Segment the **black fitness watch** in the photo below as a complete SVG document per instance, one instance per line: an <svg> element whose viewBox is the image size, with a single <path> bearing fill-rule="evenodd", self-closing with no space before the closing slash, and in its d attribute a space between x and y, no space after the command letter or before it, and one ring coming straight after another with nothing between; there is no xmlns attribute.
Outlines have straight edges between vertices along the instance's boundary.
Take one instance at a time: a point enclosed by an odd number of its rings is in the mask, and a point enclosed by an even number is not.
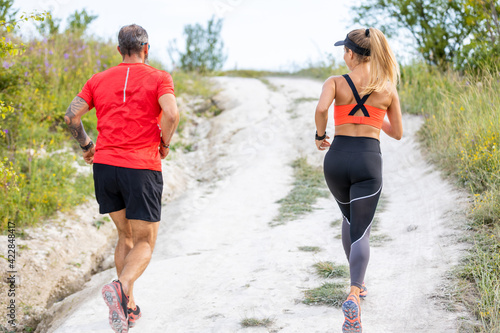
<svg viewBox="0 0 500 333"><path fill-rule="evenodd" d="M160 142L160 143L163 148L168 149L169 149L169 147L170 145L165 143L162 138Z"/></svg>
<svg viewBox="0 0 500 333"><path fill-rule="evenodd" d="M80 144L81 149L85 152L87 152L94 144L92 140L90 140L90 142L85 146L81 146Z"/></svg>
<svg viewBox="0 0 500 333"><path fill-rule="evenodd" d="M315 138L317 141L321 141L325 139L326 137L326 130L325 133L323 136L318 136L318 134L316 130Z"/></svg>

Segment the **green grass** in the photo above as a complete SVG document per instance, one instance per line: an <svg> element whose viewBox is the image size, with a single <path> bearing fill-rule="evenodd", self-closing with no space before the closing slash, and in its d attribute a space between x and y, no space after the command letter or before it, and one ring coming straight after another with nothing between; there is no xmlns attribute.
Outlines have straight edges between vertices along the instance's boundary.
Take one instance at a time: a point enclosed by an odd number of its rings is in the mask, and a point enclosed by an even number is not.
<svg viewBox="0 0 500 333"><path fill-rule="evenodd" d="M274 322L272 319L268 318L264 318L260 319L256 318L244 318L239 324L243 327L267 327L271 326Z"/></svg>
<svg viewBox="0 0 500 333"><path fill-rule="evenodd" d="M217 73L217 75L222 76L236 77L251 78L260 78L268 76L281 76L285 74L281 72L264 71L254 70L229 70L223 72Z"/></svg>
<svg viewBox="0 0 500 333"><path fill-rule="evenodd" d="M293 100L293 103L296 104L308 102L317 102L319 98L315 97L301 97Z"/></svg>
<svg viewBox="0 0 500 333"><path fill-rule="evenodd" d="M184 95L201 97L207 99L212 98L218 91L210 81L210 77L203 76L195 72L187 72L176 70L171 72L172 78L174 82L176 95ZM157 67L162 68L160 63Z"/></svg>
<svg viewBox="0 0 500 333"><path fill-rule="evenodd" d="M457 298L469 306L474 312L482 324L485 332L496 332L500 331L500 258L500 244L498 240L500 236L500 227L496 226L487 230L483 230L473 237L474 246L465 260L463 265L458 271L457 275L468 283L464 291L465 295L474 294L474 298L458 295Z"/></svg>
<svg viewBox="0 0 500 333"><path fill-rule="evenodd" d="M370 238L370 246L374 247L378 247L383 246L383 244L392 240L393 239L389 236L385 234L378 234L374 235L371 235Z"/></svg>
<svg viewBox="0 0 500 333"><path fill-rule="evenodd" d="M301 69L298 70L291 74L292 76L312 78L315 79L324 80L333 75L340 75L350 72L343 62L341 64L337 64L335 60L331 54L325 60L316 62L311 62Z"/></svg>
<svg viewBox="0 0 500 333"><path fill-rule="evenodd" d="M350 276L349 271L349 267L345 265L338 265L332 262L328 261L322 261L312 265L316 270L316 274L321 277L328 278L347 278Z"/></svg>
<svg viewBox="0 0 500 333"><path fill-rule="evenodd" d="M376 209L371 228L371 231L370 242L374 236L373 235L379 230L380 226L380 220L379 213L383 212L386 208L387 204L387 197L382 193L379 199Z"/></svg>
<svg viewBox="0 0 500 333"><path fill-rule="evenodd" d="M330 223L330 227L335 228L341 226L343 220L344 219L340 218L338 219L337 219L333 221Z"/></svg>
<svg viewBox="0 0 500 333"><path fill-rule="evenodd" d="M472 241L473 245L465 265L460 269L459 278L466 280L464 293L477 295L475 300L464 301L482 323L482 331L487 332L500 331L500 272L500 150L500 83L498 73L483 72L479 75L460 74L455 72L442 73L421 64L414 64L403 68L400 89L401 104L404 111L424 115L425 122L418 135L428 153L428 158L439 166L451 180L471 193L473 199L469 214L470 222L467 227L473 231Z"/></svg>
<svg viewBox="0 0 500 333"><path fill-rule="evenodd" d="M103 217L94 221L93 223L97 230L99 230L101 226L103 226L106 222L110 222L112 220L107 216L103 216Z"/></svg>
<svg viewBox="0 0 500 333"><path fill-rule="evenodd" d="M295 180L292 189L286 197L278 201L280 204L279 213L270 224L272 226L280 225L285 223L313 210L313 205L318 197L327 197L328 193L324 188L326 187L323 174L321 167L315 167L308 164L306 158L299 158L292 163L294 171L294 176Z"/></svg>
<svg viewBox="0 0 500 333"><path fill-rule="evenodd" d="M315 246L301 246L297 248L299 249L297 250L304 252L318 252L322 251L322 248Z"/></svg>
<svg viewBox="0 0 500 333"><path fill-rule="evenodd" d="M341 75L350 72L343 62L338 65L331 54L325 60L316 62L308 62L304 67L294 71L282 71L278 72L272 71L246 70L245 69L239 70L230 70L217 73L215 75L223 76L253 78L261 79L261 78L273 76L278 77L293 77L308 78L324 80L333 75Z"/></svg>
<svg viewBox="0 0 500 333"><path fill-rule="evenodd" d="M317 102L319 98L315 97L302 97L294 99L292 103L290 103L289 107L286 112L291 114L291 118L294 119L295 119L299 116L297 112L298 105L301 103L310 102Z"/></svg>
<svg viewBox="0 0 500 333"><path fill-rule="evenodd" d="M186 152L191 152L195 150L194 142L190 136L185 133L186 127L191 126L197 122L196 117L210 118L218 115L223 111L213 97L221 90L210 81L210 76L203 76L196 72L187 72L176 70L171 73L175 86L176 96L186 96L191 101L196 100L197 104L188 103L191 109L186 109L180 108L180 118L177 132L179 135L179 140L174 140L171 145L171 151L180 150Z"/></svg>
<svg viewBox="0 0 500 333"><path fill-rule="evenodd" d="M324 283L323 285L317 288L312 289L304 291L304 298L303 303L310 305L326 305L338 307L341 307L343 303L348 295L346 291L347 289L347 283Z"/></svg>
<svg viewBox="0 0 500 333"><path fill-rule="evenodd" d="M278 91L279 89L278 87L270 82L269 79L262 77L257 78L264 84L266 85L268 89L274 92Z"/></svg>
<svg viewBox="0 0 500 333"><path fill-rule="evenodd" d="M426 121L419 133L419 137L429 152L430 159L437 164L450 175L457 179L459 184L478 196L475 207L487 205L493 214L484 214L484 210L478 215L474 216L476 220L486 224L500 223L499 206L498 195L500 188L500 122L498 121L500 113L500 83L494 73L484 73L482 77L462 76L454 72L443 74L436 72L408 67L403 76L407 79L402 84L401 95L402 105L406 105L407 111L424 115Z"/></svg>

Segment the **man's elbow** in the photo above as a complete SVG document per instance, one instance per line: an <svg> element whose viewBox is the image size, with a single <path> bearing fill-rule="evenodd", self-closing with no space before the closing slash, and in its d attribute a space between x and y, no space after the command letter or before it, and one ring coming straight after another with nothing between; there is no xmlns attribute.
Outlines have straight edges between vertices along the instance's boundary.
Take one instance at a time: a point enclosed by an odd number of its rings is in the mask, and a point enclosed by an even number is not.
<svg viewBox="0 0 500 333"><path fill-rule="evenodd" d="M176 112L175 115L174 120L173 120L176 127L177 127L177 124L178 126L180 120L180 116L179 112Z"/></svg>
<svg viewBox="0 0 500 333"><path fill-rule="evenodd" d="M81 119L73 114L74 113L69 112L65 114L64 118L65 122L67 125L68 126L72 125L74 123L79 123L77 122Z"/></svg>
<svg viewBox="0 0 500 333"><path fill-rule="evenodd" d="M174 123L176 124L179 122L180 116L178 111L177 108L171 108L173 109L163 111L163 116L166 121L170 123Z"/></svg>
<svg viewBox="0 0 500 333"><path fill-rule="evenodd" d="M64 118L66 125L70 125L71 123L71 119L66 115L65 114Z"/></svg>
<svg viewBox="0 0 500 333"><path fill-rule="evenodd" d="M395 138L393 139L400 140L401 140L403 135L403 132L402 131L397 133L393 136Z"/></svg>

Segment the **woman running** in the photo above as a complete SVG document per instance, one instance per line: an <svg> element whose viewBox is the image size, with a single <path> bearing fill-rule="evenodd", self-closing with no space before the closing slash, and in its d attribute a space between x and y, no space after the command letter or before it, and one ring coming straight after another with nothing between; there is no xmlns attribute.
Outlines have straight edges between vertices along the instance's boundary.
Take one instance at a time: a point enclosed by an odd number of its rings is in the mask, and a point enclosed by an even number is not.
<svg viewBox="0 0 500 333"><path fill-rule="evenodd" d="M330 190L338 204L343 215L342 230L342 242L350 267L351 290L347 300L343 303L342 308L345 318L342 328L343 332L362 332L360 302L360 297L366 297L364 278L370 254L369 243L369 234L382 187L382 158L380 148L380 130L398 141L402 136L402 118L396 86L399 78L399 67L394 55L381 31L374 28L352 30L343 41L336 42L335 46L344 45L344 60L351 73L340 76L331 76L324 84L315 114L316 128L316 145L319 150L329 149L324 160L324 172L326 181ZM328 117L328 109L334 100L335 135L331 145L327 140L326 130Z"/></svg>

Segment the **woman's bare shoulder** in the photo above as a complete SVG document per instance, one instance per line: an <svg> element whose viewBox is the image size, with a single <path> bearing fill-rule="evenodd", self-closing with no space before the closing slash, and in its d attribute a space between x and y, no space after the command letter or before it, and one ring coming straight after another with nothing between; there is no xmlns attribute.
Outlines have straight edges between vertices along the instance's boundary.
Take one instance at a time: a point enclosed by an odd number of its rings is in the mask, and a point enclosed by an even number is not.
<svg viewBox="0 0 500 333"><path fill-rule="evenodd" d="M341 78L342 80L342 76L340 75L333 75L335 76L330 76L330 77L326 79L323 85L324 86L336 86Z"/></svg>
<svg viewBox="0 0 500 333"><path fill-rule="evenodd" d="M389 81L387 83L386 90L387 94L392 98L390 99L397 98L398 98L398 94L397 87L396 85Z"/></svg>
<svg viewBox="0 0 500 333"><path fill-rule="evenodd" d="M341 75L335 75L328 77L325 82L330 81L335 81L343 79L343 76Z"/></svg>

